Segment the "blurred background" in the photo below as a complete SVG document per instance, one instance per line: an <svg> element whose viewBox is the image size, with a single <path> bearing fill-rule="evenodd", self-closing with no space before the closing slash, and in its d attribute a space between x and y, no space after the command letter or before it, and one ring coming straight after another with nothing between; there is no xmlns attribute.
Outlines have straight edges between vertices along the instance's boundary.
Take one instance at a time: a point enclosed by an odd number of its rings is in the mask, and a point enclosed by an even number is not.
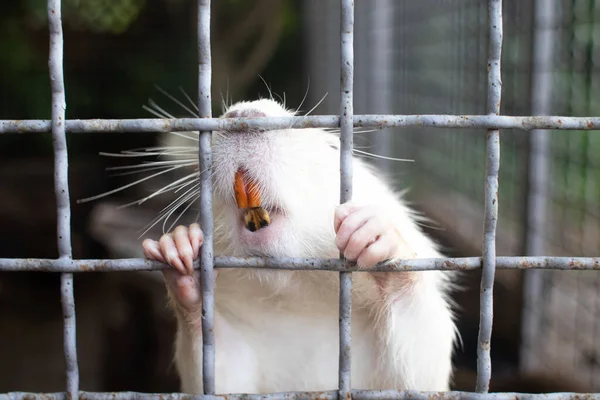
<svg viewBox="0 0 600 400"><path fill-rule="evenodd" d="M390 114L485 114L487 94L487 4L478 0L423 0L419 2L384 0L355 0L355 113ZM185 102L185 94L197 98L196 2L181 0L63 0L67 113L68 119L153 117L141 107L151 99L178 118L191 114L162 93L156 85ZM300 106L305 113L324 99L312 114L339 113L339 1L302 0L220 0L212 5L213 114L220 115L222 103L270 96L264 81L293 108ZM493 368L492 391L599 391L600 326L600 275L595 271L496 271L492 352ZM597 132L502 130L497 251L498 255L598 256L600 250L600 136ZM600 115L600 4L593 0L504 0L504 25L502 115ZM174 326L159 273L92 273L75 275L78 350L82 391L178 391L178 381L171 361ZM476 256L481 254L484 194L485 130L404 128L358 134L355 145L380 155L412 159L414 163L374 160L402 188L410 187L409 200L434 221L427 232L443 244L448 256ZM120 133L68 134L74 258L141 257L141 231L172 198L161 198L125 210L116 207L148 194L160 179L92 202L76 202L132 182L136 176L117 176L105 168L128 163L98 154L171 143L169 135ZM65 383L59 280L57 273L0 273L0 391L62 391ZM56 258L57 254L52 142L49 134L2 134L0 140L0 257ZM0 119L50 119L46 1L27 0L3 4L0 20ZM458 324L465 344L454 356L457 369L454 390L474 390L475 381L480 271L462 275L463 290L454 295L461 308ZM160 225L147 234L157 238Z"/></svg>

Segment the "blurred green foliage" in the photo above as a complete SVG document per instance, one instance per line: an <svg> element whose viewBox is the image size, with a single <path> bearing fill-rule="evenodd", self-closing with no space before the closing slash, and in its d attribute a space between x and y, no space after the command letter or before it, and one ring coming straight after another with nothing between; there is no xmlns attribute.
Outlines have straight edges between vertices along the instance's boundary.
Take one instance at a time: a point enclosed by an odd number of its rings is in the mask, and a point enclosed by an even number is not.
<svg viewBox="0 0 600 400"><path fill-rule="evenodd" d="M156 85L181 98L180 87L194 99L197 91L197 47L196 2L181 0L62 0L64 39L64 64L67 107L66 114L69 119L108 118L144 118L152 116L141 108L150 98L177 116L188 115L155 89ZM48 68L47 0L6 1L0 20L0 119L49 119L51 102ZM281 16L282 30L267 64L247 86L238 89L238 95L255 97L257 92L266 93L267 89L260 79L259 74L277 91L300 84L297 96L302 98L305 80L295 78L302 74L299 2L294 0L282 0L283 9ZM226 49L218 44L219 35L236 26L238 20L248 12L253 3L239 0L221 0L213 4L212 19L213 59ZM78 153L85 152L96 154L99 150L88 145L101 135L102 142L128 149L129 138L122 134L93 134L89 135L69 135L70 149ZM51 135L27 135L27 149L32 153L48 153L51 149ZM6 135L0 148L3 154L17 156L10 148L20 144L22 139ZM220 98L213 96L215 114L220 111ZM225 93L228 88L216 87L218 91Z"/></svg>

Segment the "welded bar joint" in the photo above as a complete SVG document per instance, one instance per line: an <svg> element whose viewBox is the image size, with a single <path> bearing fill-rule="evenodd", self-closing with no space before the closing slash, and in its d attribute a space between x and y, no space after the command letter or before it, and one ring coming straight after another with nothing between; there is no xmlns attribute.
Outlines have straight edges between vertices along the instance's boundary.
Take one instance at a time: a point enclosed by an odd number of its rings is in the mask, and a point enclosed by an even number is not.
<svg viewBox="0 0 600 400"><path fill-rule="evenodd" d="M478 339L477 360L477 377L476 392L488 393L491 374L491 359L490 352L493 317L493 288L496 264L496 228L498 216L498 181L500 158L500 149L499 130L492 129L487 131L487 141L486 146L487 154L485 192L485 209L483 251L482 258L483 264L480 291L480 323ZM502 0L489 0L488 5L489 37L488 62L488 93L487 106L489 115L499 115L500 111L502 80L501 82L501 57L503 32L502 27Z"/></svg>
<svg viewBox="0 0 600 400"><path fill-rule="evenodd" d="M57 240L59 259L71 260L72 256L70 223L71 219L70 200L68 182L68 157L65 124L66 102L63 63L63 37L60 0L48 0L47 4L50 46L48 64L52 98L52 111L51 130L53 138L54 158L54 177L57 214ZM63 273L61 277L61 299L63 315L63 341L66 367L67 385L67 398L72 399L78 399L79 375L77 359L75 305L73 286L73 273Z"/></svg>
<svg viewBox="0 0 600 400"><path fill-rule="evenodd" d="M204 394L211 395L215 393L215 353L214 330L214 270L213 227L212 192L212 168L211 131L205 130L200 132L199 143L199 159L201 196L200 201L200 224L204 235L204 239L200 254L202 289L202 328L203 350L203 367L202 371ZM212 114L211 85L212 73L211 64L210 21L211 15L210 10L211 4L210 0L198 0L198 41L199 63L198 90L199 116L203 118L210 118Z"/></svg>
<svg viewBox="0 0 600 400"><path fill-rule="evenodd" d="M341 130L340 139L340 204L346 203L352 199L352 178L353 174L352 163L353 139L353 95L354 61L354 0L341 0L340 42L341 49L340 68L340 117L339 121ZM352 271L341 271L339 277L339 399L351 399L351 324L352 302ZM339 257L343 260L343 253Z"/></svg>

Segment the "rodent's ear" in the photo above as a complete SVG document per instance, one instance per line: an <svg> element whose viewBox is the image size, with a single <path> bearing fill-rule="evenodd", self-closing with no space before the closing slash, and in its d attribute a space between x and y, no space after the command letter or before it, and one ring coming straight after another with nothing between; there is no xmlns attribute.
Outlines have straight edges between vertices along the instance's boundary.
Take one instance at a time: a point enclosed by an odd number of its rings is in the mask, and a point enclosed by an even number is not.
<svg viewBox="0 0 600 400"><path fill-rule="evenodd" d="M255 109L243 109L241 110L233 110L226 113L225 112L224 118L260 118L267 117L267 115L263 112L259 110Z"/></svg>

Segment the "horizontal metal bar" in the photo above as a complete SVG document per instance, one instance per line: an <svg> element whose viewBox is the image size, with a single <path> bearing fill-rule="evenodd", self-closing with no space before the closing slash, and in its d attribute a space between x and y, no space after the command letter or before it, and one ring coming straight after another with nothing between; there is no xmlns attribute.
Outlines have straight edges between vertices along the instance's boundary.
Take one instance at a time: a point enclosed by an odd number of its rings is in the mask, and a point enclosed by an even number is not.
<svg viewBox="0 0 600 400"><path fill-rule="evenodd" d="M352 400L393 400L397 399L408 400L584 400L600 400L600 394L556 393L537 394L521 393L487 393L457 392L424 392L402 391L374 391L352 390Z"/></svg>
<svg viewBox="0 0 600 400"><path fill-rule="evenodd" d="M546 393L540 394L518 393L478 393L454 391L440 392L396 391L352 390L352 400L388 400L399 399L422 400L583 400L600 400L600 394L580 393ZM84 400L127 400L131 399L142 400L264 400L312 399L333 400L338 398L338 390L334 391L308 392L290 392L263 394L235 394L213 395L193 395L178 393L149 393L127 392L86 392L80 391L80 398ZM66 400L65 393L36 393L13 392L5 394L0 394L0 400Z"/></svg>
<svg viewBox="0 0 600 400"><path fill-rule="evenodd" d="M106 132L164 132L197 131L221 131L292 129L315 128L339 128L339 116L329 115L315 116L254 118L155 119L133 119L115 120L105 119L83 120L66 120L66 132L79 133ZM360 127L382 129L388 127L476 128L487 129L516 129L523 130L544 129L567 130L600 130L600 117L533 116L460 115L371 115L353 115L353 127ZM50 120L0 120L0 133L41 133L50 131L51 125Z"/></svg>
<svg viewBox="0 0 600 400"><path fill-rule="evenodd" d="M480 269L482 264L482 257L409 259L387 264L381 264L369 270L358 268L355 263L348 262L336 259L300 258L271 258L251 257L247 258L227 257L215 257L214 268L262 268L284 270L307 270L367 272L371 271L386 272L446 270L473 270ZM78 260L56 259L0 259L0 271L77 272L153 271L157 271L171 267L160 262L143 259L82 259ZM497 268L508 269L599 270L600 270L600 257L496 257ZM195 261L194 266L199 270L199 262Z"/></svg>

